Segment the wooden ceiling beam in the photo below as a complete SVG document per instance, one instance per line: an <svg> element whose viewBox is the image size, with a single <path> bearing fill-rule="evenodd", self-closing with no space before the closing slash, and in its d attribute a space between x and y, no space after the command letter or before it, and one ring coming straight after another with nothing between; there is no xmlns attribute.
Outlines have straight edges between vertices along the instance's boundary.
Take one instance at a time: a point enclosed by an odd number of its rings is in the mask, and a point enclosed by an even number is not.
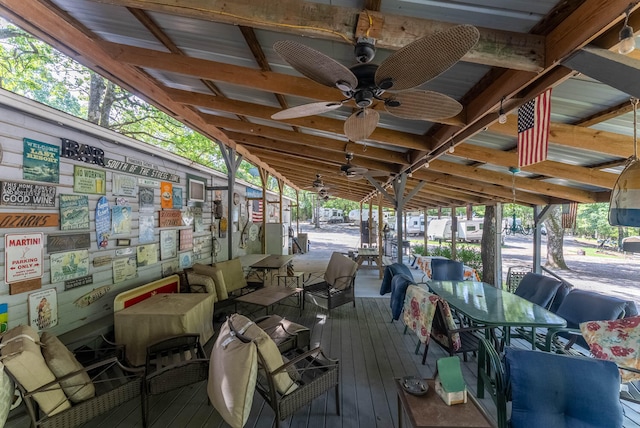
<svg viewBox="0 0 640 428"><path fill-rule="evenodd" d="M551 197L562 198L582 203L589 203L598 202L599 200L595 193L554 184L516 176L515 181L516 193L520 190L524 190L529 192L533 192ZM506 187L512 187L512 175L491 171L476 167L466 166L454 163L438 160L430 163L429 171L430 170L465 178L470 180L481 181Z"/></svg>
<svg viewBox="0 0 640 428"><path fill-rule="evenodd" d="M237 0L233 2L222 0L187 0L178 2L167 0L94 0L98 2L128 7L138 7L146 10L234 25L247 26L272 31L353 44L358 36L368 31L376 40L376 45L385 49L397 50L417 39L455 25L417 17L401 16L374 11L296 0L282 0L262 3L248 0ZM478 28L481 35L478 44L462 59L466 61L500 67L536 71L540 71L545 64L544 49L545 45L543 36L484 28ZM375 23L382 23L369 29L370 16Z"/></svg>
<svg viewBox="0 0 640 428"><path fill-rule="evenodd" d="M550 126L549 143L580 149L622 158L627 158L633 154L633 137L620 134L573 125L551 122ZM509 121L505 124L493 123L488 131L517 138L517 125L515 121Z"/></svg>
<svg viewBox="0 0 640 428"><path fill-rule="evenodd" d="M600 187L604 189L612 189L618 176L617 174L604 172L594 169L547 160L543 162L538 163L521 168L522 171L537 174L548 177L560 178L573 181ZM506 168L518 166L518 154L515 152L508 152L486 148L471 144L461 144L456 147L455 151L451 156L459 157L479 162L502 166Z"/></svg>

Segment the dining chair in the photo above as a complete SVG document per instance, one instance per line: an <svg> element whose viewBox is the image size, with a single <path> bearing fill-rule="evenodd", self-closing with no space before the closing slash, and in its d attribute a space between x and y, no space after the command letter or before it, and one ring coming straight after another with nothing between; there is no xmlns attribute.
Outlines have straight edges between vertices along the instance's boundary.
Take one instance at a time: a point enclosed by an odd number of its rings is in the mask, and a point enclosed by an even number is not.
<svg viewBox="0 0 640 428"><path fill-rule="evenodd" d="M526 265L519 265L515 266L512 266L508 268L506 280L506 289L510 292L514 292L524 277L528 272L532 272L532 266Z"/></svg>
<svg viewBox="0 0 640 428"><path fill-rule="evenodd" d="M461 262L449 259L441 258L433 258L431 261L431 280L441 280L462 281L465 279L464 274L464 264Z"/></svg>
<svg viewBox="0 0 640 428"><path fill-rule="evenodd" d="M548 309L552 304L556 294L562 283L562 281L552 277L532 272L528 272L523 277L521 281L515 290L514 294L521 297L546 309Z"/></svg>
<svg viewBox="0 0 640 428"><path fill-rule="evenodd" d="M463 353L464 361L467 361L467 353L477 351L479 338L473 333L484 329L476 326L470 327L460 326L455 320L447 302L443 299L424 288L414 285L409 285L406 292L406 296L402 313L405 326L404 333L409 329L415 332L418 338L415 354L418 354L421 343L425 345L422 361L425 364L431 338L452 356L457 353Z"/></svg>

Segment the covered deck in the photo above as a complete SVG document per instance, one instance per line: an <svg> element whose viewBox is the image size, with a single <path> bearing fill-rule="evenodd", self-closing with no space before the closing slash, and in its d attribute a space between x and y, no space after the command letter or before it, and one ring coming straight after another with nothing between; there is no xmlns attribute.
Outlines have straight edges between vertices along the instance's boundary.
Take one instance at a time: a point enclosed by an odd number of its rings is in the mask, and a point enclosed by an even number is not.
<svg viewBox="0 0 640 428"><path fill-rule="evenodd" d="M422 353L414 354L417 338L414 333L403 334L404 326L401 321L390 322L391 314L388 295L376 297L356 297L356 307L344 305L331 311L331 316L310 303L301 314L294 308L287 306L275 306L273 312L311 328L311 346L321 346L329 356L341 360L341 414L337 416L333 390L321 396L282 423L282 427L384 427L398 427L397 391L394 379L409 375L417 375L426 378L433 377L437 359L449 355L434 343L430 347L426 364L421 364ZM205 381L178 390L151 397L150 427L223 427L228 426L209 403ZM85 427L142 427L140 400L133 400L104 416L93 420ZM274 411L255 393L251 414L245 427L271 427L274 421ZM365 270L358 273L356 289L359 295L376 295L380 284L376 270ZM463 373L469 392L476 397L477 359L471 355L466 363L461 361ZM640 427L640 405L623 401L625 412L624 427ZM28 426L28 419L23 409L18 408L11 414L6 426L12 428ZM496 409L490 397L479 401L495 425ZM209 354L215 337L204 346ZM256 309L239 306L238 311L252 311ZM527 343L516 343L512 346L529 347ZM217 333L221 328L217 321L214 326Z"/></svg>

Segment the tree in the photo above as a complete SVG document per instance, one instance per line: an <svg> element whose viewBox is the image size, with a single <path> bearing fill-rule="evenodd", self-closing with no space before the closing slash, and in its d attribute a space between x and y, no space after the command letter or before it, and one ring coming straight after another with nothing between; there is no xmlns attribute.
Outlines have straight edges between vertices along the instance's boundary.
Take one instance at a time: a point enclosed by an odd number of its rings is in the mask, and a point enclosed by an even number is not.
<svg viewBox="0 0 640 428"><path fill-rule="evenodd" d="M482 238L481 243L482 275L482 281L496 286L495 281L495 267L496 253L495 249L497 244L497 240L500 235L500 231L495 222L496 206L492 205L485 206Z"/></svg>
<svg viewBox="0 0 640 428"><path fill-rule="evenodd" d="M545 222L547 230L547 260L545 266L557 269L567 270L569 269L564 259L563 249L564 235L564 229L562 225L562 212L561 205L552 205L549 210L550 212L548 217Z"/></svg>

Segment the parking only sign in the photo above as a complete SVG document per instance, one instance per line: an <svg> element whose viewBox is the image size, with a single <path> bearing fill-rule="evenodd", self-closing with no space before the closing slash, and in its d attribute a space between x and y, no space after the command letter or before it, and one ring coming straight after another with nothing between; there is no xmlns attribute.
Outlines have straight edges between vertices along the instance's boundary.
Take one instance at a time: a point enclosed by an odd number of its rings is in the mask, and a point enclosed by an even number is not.
<svg viewBox="0 0 640 428"><path fill-rule="evenodd" d="M44 233L28 233L24 234L5 234L5 282L12 283L43 277L44 237Z"/></svg>

